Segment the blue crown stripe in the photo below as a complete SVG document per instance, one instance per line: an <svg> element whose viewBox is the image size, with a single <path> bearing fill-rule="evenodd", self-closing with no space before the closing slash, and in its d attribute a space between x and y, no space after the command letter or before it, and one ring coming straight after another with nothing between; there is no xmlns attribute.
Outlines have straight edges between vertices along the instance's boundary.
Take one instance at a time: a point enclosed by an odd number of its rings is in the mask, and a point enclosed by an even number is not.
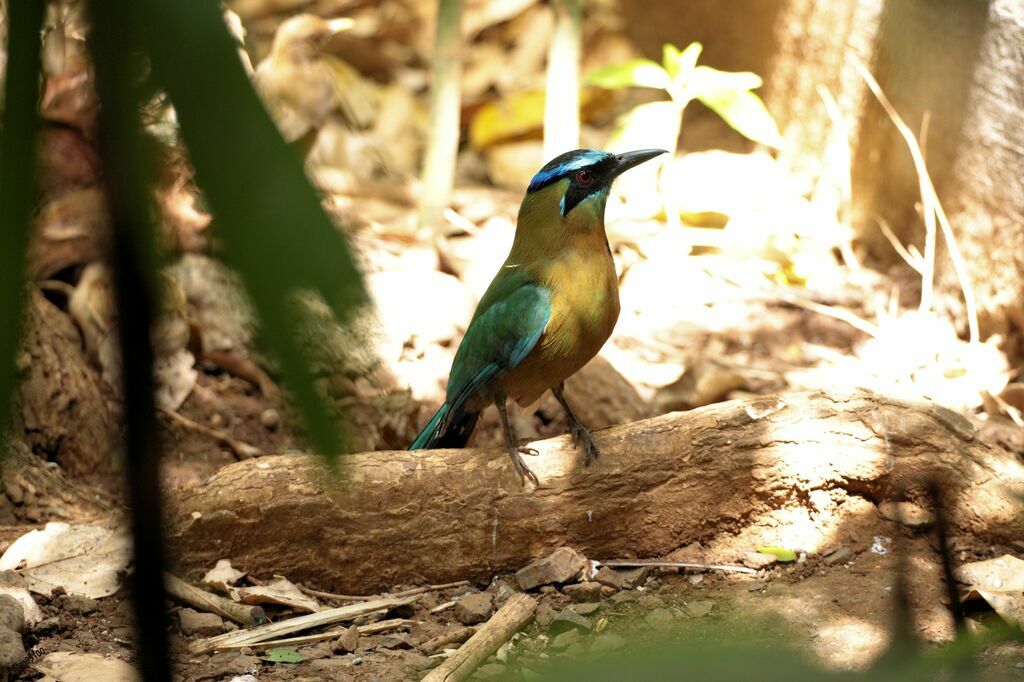
<svg viewBox="0 0 1024 682"><path fill-rule="evenodd" d="M536 174L531 181L528 190L532 191L538 189L563 176L570 172L596 164L611 156L607 153L595 150L578 150L563 155L551 161Z"/></svg>

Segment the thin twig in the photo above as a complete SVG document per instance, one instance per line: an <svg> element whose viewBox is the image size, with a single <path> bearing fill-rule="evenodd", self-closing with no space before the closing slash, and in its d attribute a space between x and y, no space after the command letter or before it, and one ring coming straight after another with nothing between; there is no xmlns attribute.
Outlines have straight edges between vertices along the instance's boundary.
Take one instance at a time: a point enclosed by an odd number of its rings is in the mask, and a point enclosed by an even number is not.
<svg viewBox="0 0 1024 682"><path fill-rule="evenodd" d="M470 585L469 580L462 580L443 584L431 585L409 589L387 595L394 598L412 596L428 592L461 587Z"/></svg>
<svg viewBox="0 0 1024 682"><path fill-rule="evenodd" d="M270 640L254 644L240 643L224 646L219 650L230 650L246 648L264 649L282 646L298 645L323 641L337 638L344 633L345 629L333 629L321 633ZM361 635L370 635L397 629L407 629L416 623L412 620L396 618L356 627Z"/></svg>
<svg viewBox="0 0 1024 682"><path fill-rule="evenodd" d="M974 291L966 271L966 266L947 217L939 200L916 138L887 98L870 72L862 65L858 63L858 69L869 87L906 141L919 177L926 231L926 245L924 257L925 272L922 276L922 297L921 308L925 309L927 291L927 303L930 308L935 254L934 249L934 221L937 219L947 243L947 247L964 297L971 343L979 343L980 337Z"/></svg>
<svg viewBox="0 0 1024 682"><path fill-rule="evenodd" d="M453 607L457 602L453 600L443 603L429 610L431 614L438 613L449 608Z"/></svg>
<svg viewBox="0 0 1024 682"><path fill-rule="evenodd" d="M470 584L468 580L463 580L448 583L424 586L405 590L393 593L387 593L383 596L394 598L408 597L429 592L466 586ZM382 595L346 595L320 591L299 585L299 589L308 595L326 599L342 601L365 601L382 598Z"/></svg>
<svg viewBox="0 0 1024 682"><path fill-rule="evenodd" d="M199 434L209 437L232 450L236 457L240 460L261 456L263 452L259 449L247 443L235 439L223 432L206 426L186 417L175 411L161 408L159 411L165 414L182 427Z"/></svg>
<svg viewBox="0 0 1024 682"><path fill-rule="evenodd" d="M836 208L837 218L841 223L846 223L852 202L852 179L851 175L852 161L850 149L850 127L844 117L837 101L828 88L819 83L816 89L825 106L826 113L832 123L832 132L827 143L827 160L833 161L826 164L826 170L831 175L838 188L840 196L839 204ZM846 236L838 245L845 263L853 270L859 270L861 265L852 247L852 236ZM833 171L837 169L843 169L841 175ZM842 155L836 160L836 152Z"/></svg>
<svg viewBox="0 0 1024 682"><path fill-rule="evenodd" d="M858 316L850 311L822 304L795 296L787 292L781 292L780 297L789 304L799 307L846 322L857 329L873 337L878 337L880 330L878 326Z"/></svg>
<svg viewBox="0 0 1024 682"><path fill-rule="evenodd" d="M751 574L756 574L757 571L746 567L727 565L705 564L687 562L635 560L607 560L596 562L605 566L621 568L638 568L642 567L663 568L687 568Z"/></svg>
<svg viewBox="0 0 1024 682"><path fill-rule="evenodd" d="M918 273L923 275L923 266L922 259L919 255L916 257L910 253L895 234L886 220L876 215L875 220L883 234L897 253L906 263Z"/></svg>

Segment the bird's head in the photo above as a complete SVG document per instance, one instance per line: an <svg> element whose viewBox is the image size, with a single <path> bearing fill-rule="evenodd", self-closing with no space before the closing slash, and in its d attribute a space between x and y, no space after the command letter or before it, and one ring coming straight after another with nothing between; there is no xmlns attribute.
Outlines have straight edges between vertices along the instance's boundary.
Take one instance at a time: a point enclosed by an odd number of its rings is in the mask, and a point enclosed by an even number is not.
<svg viewBox="0 0 1024 682"><path fill-rule="evenodd" d="M558 210L563 218L567 218L575 211L587 210L597 219L603 219L604 209L610 188L615 178L627 170L667 152L660 149L645 149L616 154L590 149L579 149L561 154L550 161L534 176L529 186L524 207L529 203L544 204L543 199L557 200Z"/></svg>

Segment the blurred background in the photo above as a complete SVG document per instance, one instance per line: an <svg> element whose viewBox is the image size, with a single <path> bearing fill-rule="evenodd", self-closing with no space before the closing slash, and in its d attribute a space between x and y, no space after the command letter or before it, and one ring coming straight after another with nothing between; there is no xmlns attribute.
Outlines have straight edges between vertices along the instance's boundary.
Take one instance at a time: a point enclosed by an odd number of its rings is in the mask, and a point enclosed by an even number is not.
<svg viewBox="0 0 1024 682"><path fill-rule="evenodd" d="M339 321L331 290L299 295L293 333L308 359L312 384L343 429L347 452L404 449L442 401L451 360L476 304L511 246L519 203L532 175L554 155L580 146L614 151L660 146L674 153L619 180L607 207L606 230L619 273L622 313L612 338L596 359L568 382L566 395L592 429L729 400L788 391L861 389L942 405L970 420L988 439L1018 456L1024 454L1024 132L1024 8L1012 0L649 0L373 0L233 0L221 8L241 66L342 239L336 252L355 262L371 302ZM74 487L115 505L122 492L122 363L108 247L113 235L101 163L99 105L86 2L46 2L42 38L37 178L26 264L25 332L16 359L18 383L12 440L25 454L58 466ZM152 333L163 481L170 494L195 487L224 465L256 456L307 450L309 433L287 390L301 384L272 337L254 281L276 287L274 260L246 260L263 232L226 219L189 137L189 112L143 69L136 91L153 201L160 297ZM811 642L813 653L832 668L861 667L883 648L885 615L865 601L860 624L837 625ZM567 432L563 415L551 396L513 417L519 435L532 440ZM11 503L0 546L57 514ZM316 248L285 214L269 241L316 260ZM503 442L496 413L487 412L472 444L490 447ZM206 106L231 121L236 103L207 99ZM260 205L278 200L269 184L249 199ZM963 550L985 559L996 550L967 542ZM931 639L949 638L950 627L932 623ZM242 160L222 173L246 172ZM0 50L0 82L9 55Z"/></svg>

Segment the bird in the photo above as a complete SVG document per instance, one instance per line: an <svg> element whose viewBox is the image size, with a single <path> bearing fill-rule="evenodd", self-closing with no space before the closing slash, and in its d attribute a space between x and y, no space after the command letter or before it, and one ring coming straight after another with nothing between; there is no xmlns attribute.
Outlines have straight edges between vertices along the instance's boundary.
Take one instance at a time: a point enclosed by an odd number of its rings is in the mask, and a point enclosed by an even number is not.
<svg viewBox="0 0 1024 682"><path fill-rule="evenodd" d="M520 454L537 455L537 450L519 445L506 414L508 398L523 406L532 404L549 389L565 412L575 446L583 449L585 466L600 454L589 431L576 417L564 395L564 382L596 355L611 334L620 311L617 274L604 227L605 208L612 182L625 171L667 152L661 149L644 149L617 154L591 149L577 149L557 156L542 167L531 180L518 212L516 231L509 254L482 297L454 357L447 384L445 401L408 448L412 450L465 447L483 410L492 404L497 408L512 466L525 487L527 479L539 486L538 477L527 467Z"/></svg>

